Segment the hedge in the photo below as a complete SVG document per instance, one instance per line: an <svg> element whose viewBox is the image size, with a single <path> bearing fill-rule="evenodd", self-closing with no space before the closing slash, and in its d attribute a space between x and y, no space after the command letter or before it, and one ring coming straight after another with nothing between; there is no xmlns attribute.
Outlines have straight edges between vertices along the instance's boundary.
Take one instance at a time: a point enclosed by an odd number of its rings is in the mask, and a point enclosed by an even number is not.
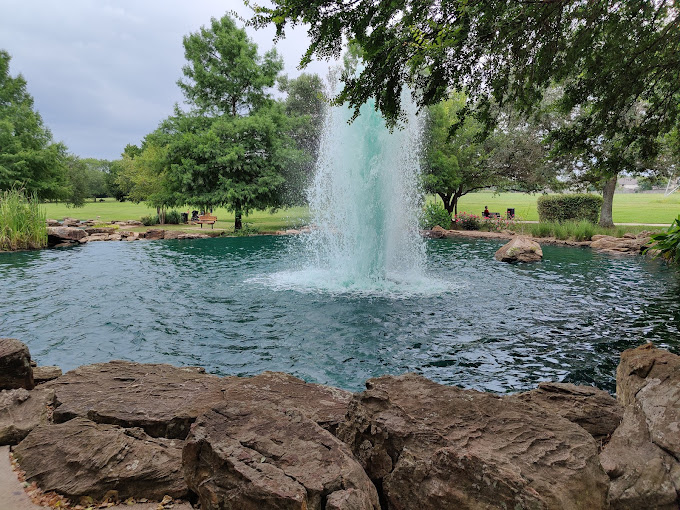
<svg viewBox="0 0 680 510"><path fill-rule="evenodd" d="M540 222L561 222L571 220L579 221L586 220L594 223L598 222L600 210L603 200L600 196L589 194L560 194L556 195L544 195L538 198L537 205L538 213Z"/></svg>

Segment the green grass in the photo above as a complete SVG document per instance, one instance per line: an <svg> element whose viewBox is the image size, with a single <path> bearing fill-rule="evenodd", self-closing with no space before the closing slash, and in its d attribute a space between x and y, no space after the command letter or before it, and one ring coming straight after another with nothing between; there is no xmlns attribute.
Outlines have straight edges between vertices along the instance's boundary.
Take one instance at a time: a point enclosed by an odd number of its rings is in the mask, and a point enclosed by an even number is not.
<svg viewBox="0 0 680 510"><path fill-rule="evenodd" d="M676 192L667 197L662 194L634 194L615 194L613 204L613 218L615 223L665 224L670 225L680 212L680 193ZM504 215L507 208L515 208L516 219L530 221L538 221L536 202L539 195L532 195L520 193L504 193L496 195L491 192L479 192L466 195L459 200L458 211L463 211L480 215L486 205L493 212L499 212Z"/></svg>
<svg viewBox="0 0 680 510"><path fill-rule="evenodd" d="M102 202L88 202L81 208L68 207L62 203L44 203L48 218L61 220L65 217L70 217L85 220L91 219L101 223L119 220L140 219L144 216L156 216L156 208L151 208L142 203L136 204L129 202L118 202L110 198ZM243 216L243 224L248 224L260 231L271 231L299 227L309 222L309 214L306 207L295 207L280 210L272 214L265 211L255 211L248 216ZM213 213L218 219L214 226L215 230L233 231L234 215L221 208L216 208ZM164 229L175 230L200 229L199 225L194 226L180 225L163 225ZM206 224L202 230L211 229ZM186 212L185 208L179 212Z"/></svg>
<svg viewBox="0 0 680 510"><path fill-rule="evenodd" d="M41 248L47 245L47 232L45 208L35 200L28 200L22 191L16 190L11 190L0 193L0 251Z"/></svg>

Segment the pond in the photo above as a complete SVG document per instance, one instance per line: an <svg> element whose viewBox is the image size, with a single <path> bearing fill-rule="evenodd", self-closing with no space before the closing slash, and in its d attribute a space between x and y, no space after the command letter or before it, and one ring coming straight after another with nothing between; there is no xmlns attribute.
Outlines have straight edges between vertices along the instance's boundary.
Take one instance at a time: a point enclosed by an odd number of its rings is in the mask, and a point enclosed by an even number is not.
<svg viewBox="0 0 680 510"><path fill-rule="evenodd" d="M412 371L446 384L497 392L527 390L544 380L592 384L613 392L619 352L647 341L680 353L680 272L654 260L606 256L587 249L544 246L544 261L533 265L507 265L495 261L492 254L503 243L485 240L429 240L426 244L426 287L414 292L359 292L286 285L300 269L299 242L296 238L262 236L184 241L90 243L74 248L0 254L0 336L17 338L28 345L34 358L42 365L60 365L65 371L85 364L115 359L203 366L210 372L223 375L253 375L266 370L285 371L309 381L360 391L368 377Z"/></svg>

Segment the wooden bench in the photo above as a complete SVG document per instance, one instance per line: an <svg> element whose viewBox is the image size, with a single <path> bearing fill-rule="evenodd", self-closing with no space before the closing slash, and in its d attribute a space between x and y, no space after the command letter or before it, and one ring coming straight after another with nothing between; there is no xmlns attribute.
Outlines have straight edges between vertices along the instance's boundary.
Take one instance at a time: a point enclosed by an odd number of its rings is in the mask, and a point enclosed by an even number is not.
<svg viewBox="0 0 680 510"><path fill-rule="evenodd" d="M212 229L213 227L214 229L214 224L217 220L216 216L211 215L207 214L208 215L201 215L199 216L199 220L196 222L201 225L201 229L204 223L206 224L210 224Z"/></svg>

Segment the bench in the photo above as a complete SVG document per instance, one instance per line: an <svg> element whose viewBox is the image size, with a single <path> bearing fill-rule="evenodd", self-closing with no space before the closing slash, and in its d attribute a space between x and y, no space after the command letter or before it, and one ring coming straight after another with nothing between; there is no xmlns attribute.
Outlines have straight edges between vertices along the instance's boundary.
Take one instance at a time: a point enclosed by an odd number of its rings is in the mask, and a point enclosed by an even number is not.
<svg viewBox="0 0 680 510"><path fill-rule="evenodd" d="M214 229L214 224L217 220L216 216L214 216L207 214L209 215L201 215L199 216L199 220L196 222L201 225L201 229L204 223L206 224L210 224L212 229L213 227Z"/></svg>
<svg viewBox="0 0 680 510"><path fill-rule="evenodd" d="M502 215L498 212L489 212L489 216L486 218L500 218L501 216ZM484 218L483 212L482 215Z"/></svg>

